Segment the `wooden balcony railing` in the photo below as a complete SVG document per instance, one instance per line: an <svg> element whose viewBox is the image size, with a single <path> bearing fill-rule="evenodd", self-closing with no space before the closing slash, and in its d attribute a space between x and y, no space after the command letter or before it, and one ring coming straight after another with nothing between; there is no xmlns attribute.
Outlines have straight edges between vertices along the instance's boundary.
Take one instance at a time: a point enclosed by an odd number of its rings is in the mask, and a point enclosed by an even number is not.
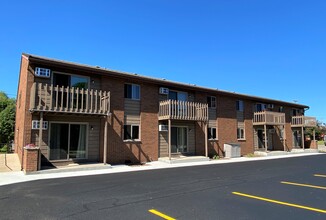
<svg viewBox="0 0 326 220"><path fill-rule="evenodd" d="M171 119L182 120L203 121L207 121L208 119L208 104L191 102L185 101L167 100L165 101L161 101L159 104L159 120L164 120Z"/></svg>
<svg viewBox="0 0 326 220"><path fill-rule="evenodd" d="M31 90L30 103L30 111L42 111L46 112L67 113L81 114L104 115L108 115L110 111L110 92L98 90L88 89L83 89L72 87L56 86L39 83L33 83Z"/></svg>
<svg viewBox="0 0 326 220"><path fill-rule="evenodd" d="M305 116L301 115L303 116L293 116L292 119L291 126L294 127L315 127L317 126L317 122L315 117L311 117Z"/></svg>
<svg viewBox="0 0 326 220"><path fill-rule="evenodd" d="M254 112L253 125L284 125L285 123L285 113L274 112L268 111L263 111L259 112Z"/></svg>

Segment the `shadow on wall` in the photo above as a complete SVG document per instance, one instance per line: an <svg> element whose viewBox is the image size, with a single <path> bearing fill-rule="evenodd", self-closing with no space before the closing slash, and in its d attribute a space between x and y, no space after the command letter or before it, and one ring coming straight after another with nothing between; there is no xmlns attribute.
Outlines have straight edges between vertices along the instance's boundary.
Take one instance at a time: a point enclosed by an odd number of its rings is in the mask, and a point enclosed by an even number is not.
<svg viewBox="0 0 326 220"><path fill-rule="evenodd" d="M138 164L146 162L151 161L151 159L143 150L141 146L142 142L140 141L123 141L123 123L116 115L112 114L110 124L108 129L109 133L108 140L109 138L108 147L108 162L112 164ZM117 125L118 123L120 133L117 133L113 128L117 129Z"/></svg>

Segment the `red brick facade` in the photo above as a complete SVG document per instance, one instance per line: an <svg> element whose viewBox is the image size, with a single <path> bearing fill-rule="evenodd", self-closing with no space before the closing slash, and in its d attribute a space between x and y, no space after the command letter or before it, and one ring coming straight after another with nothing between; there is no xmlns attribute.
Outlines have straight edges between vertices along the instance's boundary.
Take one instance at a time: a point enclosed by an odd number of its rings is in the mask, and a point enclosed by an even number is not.
<svg viewBox="0 0 326 220"><path fill-rule="evenodd" d="M291 150L293 145L292 141L291 112L293 108L303 109L308 106L236 94L170 82L131 74L127 74L94 67L91 67L27 55L22 55L20 77L17 98L16 128L15 137L16 150L22 163L23 168L27 171L31 171L37 167L37 159L34 151L22 151L24 146L38 141L38 130L32 131L32 120L39 119L41 114L30 111L31 86L36 81L51 84L51 79L39 79L34 76L34 67L39 66L51 69L52 72L59 72L71 74L80 74L89 78L91 88L100 89L104 91L110 91L110 116L106 117L91 116L85 117L81 114L72 114L73 118L64 114L53 114L47 111L44 115L44 120L49 120L49 125L57 121L66 121L86 123L88 128L89 145L93 144L93 148L88 148L88 154L92 156L92 160L103 161L104 155L104 128L105 120L108 120L107 145L107 163L141 163L158 160L160 150L159 119L159 104L161 100L159 93L160 87L165 87L175 91L181 91L193 95L193 101L199 103L207 103L207 96L216 96L216 116L215 123L217 131L217 139L208 141L208 156L216 155L223 156L223 146L227 143L240 143L242 155L255 152L255 128L253 124L254 104L259 103L268 103L272 102L275 106L273 111L277 111L279 105L283 107L286 118L285 131L286 150ZM139 120L139 140L131 141L124 140L124 127L126 120L126 104L124 87L126 83L140 85L140 97L137 106L140 115L131 115L135 121ZM205 122L194 121L194 155L205 155ZM245 136L241 140L237 138L237 131L238 123L236 105L236 100L243 100L244 108L241 114L241 123L243 123ZM274 148L283 150L283 144L276 129L273 139ZM48 130L43 132L43 144L49 144L50 134ZM42 147L41 152L45 160L50 160L47 152L48 146Z"/></svg>

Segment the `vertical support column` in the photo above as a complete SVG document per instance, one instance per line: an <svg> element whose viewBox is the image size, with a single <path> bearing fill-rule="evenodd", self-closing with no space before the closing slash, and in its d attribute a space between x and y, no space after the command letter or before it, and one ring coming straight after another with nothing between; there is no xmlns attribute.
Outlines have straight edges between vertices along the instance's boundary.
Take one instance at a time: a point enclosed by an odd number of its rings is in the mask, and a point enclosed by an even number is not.
<svg viewBox="0 0 326 220"><path fill-rule="evenodd" d="M208 124L209 123L205 122L205 127L204 125L205 129L205 157L208 157Z"/></svg>
<svg viewBox="0 0 326 220"><path fill-rule="evenodd" d="M171 162L171 119L169 119L168 122L168 151L169 159Z"/></svg>
<svg viewBox="0 0 326 220"><path fill-rule="evenodd" d="M104 132L104 140L103 149L104 147L103 152L103 162L105 166L107 163L107 130L108 124L107 117L105 117Z"/></svg>
<svg viewBox="0 0 326 220"><path fill-rule="evenodd" d="M286 138L285 125L283 125L283 143L284 151L286 151Z"/></svg>
<svg viewBox="0 0 326 220"><path fill-rule="evenodd" d="M38 170L40 170L41 166L41 148L43 136L43 112L40 112L40 118L39 133L38 148L39 146L38 161Z"/></svg>
<svg viewBox="0 0 326 220"><path fill-rule="evenodd" d="M264 136L265 142L264 140L265 144L264 142L265 146L265 152L267 152L267 143L268 145L267 136L267 128L265 123L264 128Z"/></svg>
<svg viewBox="0 0 326 220"><path fill-rule="evenodd" d="M302 149L304 149L304 137L305 139L304 134L304 129L302 125L301 130L301 137Z"/></svg>
<svg viewBox="0 0 326 220"><path fill-rule="evenodd" d="M318 150L318 145L316 146L315 133L315 128L313 128L313 138L314 148L315 146Z"/></svg>

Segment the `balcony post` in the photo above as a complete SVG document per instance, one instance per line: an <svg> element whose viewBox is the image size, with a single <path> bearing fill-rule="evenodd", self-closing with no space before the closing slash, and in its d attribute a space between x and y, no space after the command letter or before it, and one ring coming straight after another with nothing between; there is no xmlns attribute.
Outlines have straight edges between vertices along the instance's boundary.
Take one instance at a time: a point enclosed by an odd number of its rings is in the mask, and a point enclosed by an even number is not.
<svg viewBox="0 0 326 220"><path fill-rule="evenodd" d="M304 134L304 128L302 125L301 130L301 136L302 148L304 151L304 137L305 139Z"/></svg>
<svg viewBox="0 0 326 220"><path fill-rule="evenodd" d="M264 140L265 144L264 142L265 148L265 152L267 152L267 143L268 145L267 136L267 128L265 123L264 125L264 134L265 142Z"/></svg>
<svg viewBox="0 0 326 220"><path fill-rule="evenodd" d="M171 162L171 119L169 119L168 122L168 151L169 159Z"/></svg>
<svg viewBox="0 0 326 220"><path fill-rule="evenodd" d="M43 132L43 113L41 110L40 114L39 129L39 141L38 139L39 144L38 142L39 151L41 151L42 142L43 136L42 138ZM40 170L41 162L41 156L39 156L38 166L38 170Z"/></svg>
<svg viewBox="0 0 326 220"><path fill-rule="evenodd" d="M209 123L205 122L205 157L208 157L208 124Z"/></svg>
<svg viewBox="0 0 326 220"><path fill-rule="evenodd" d="M286 134L285 125L283 125L283 143L284 151L286 151Z"/></svg>
<svg viewBox="0 0 326 220"><path fill-rule="evenodd" d="M107 122L108 118L106 116L105 118L104 133L104 142L103 146L104 144L103 149L104 147L103 152L103 162L105 166L107 163L107 134L108 120Z"/></svg>

